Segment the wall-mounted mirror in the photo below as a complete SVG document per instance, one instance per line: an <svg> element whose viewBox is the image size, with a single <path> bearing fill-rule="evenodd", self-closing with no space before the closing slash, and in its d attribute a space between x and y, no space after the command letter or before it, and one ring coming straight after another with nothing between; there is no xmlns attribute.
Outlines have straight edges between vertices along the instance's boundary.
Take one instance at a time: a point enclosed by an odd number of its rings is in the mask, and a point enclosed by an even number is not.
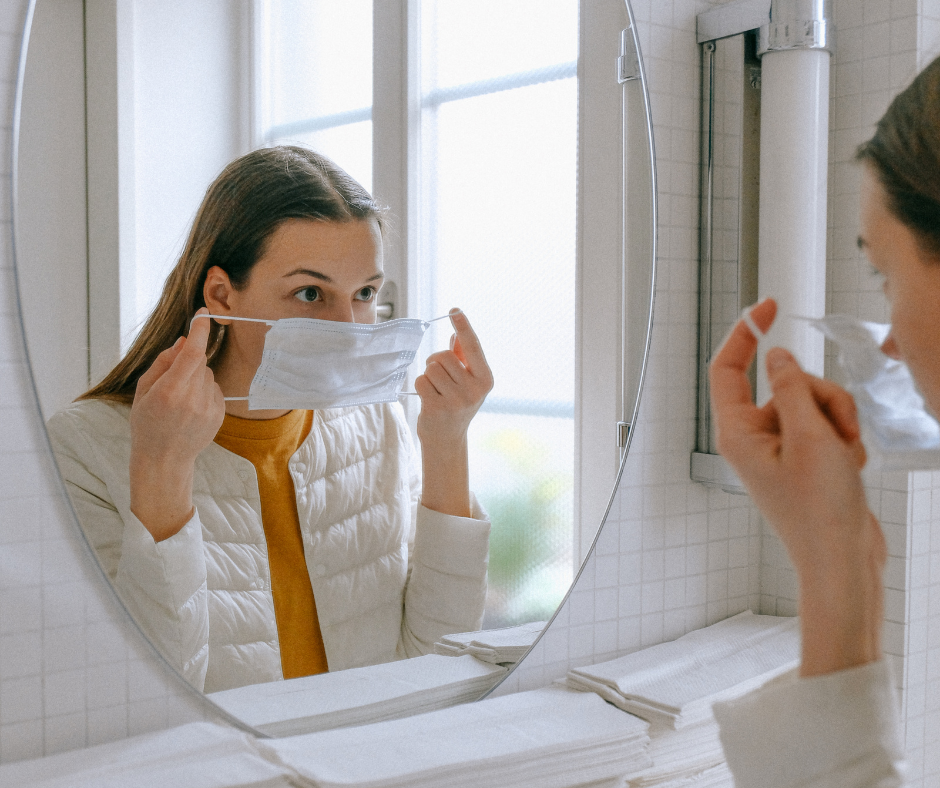
<svg viewBox="0 0 940 788"><path fill-rule="evenodd" d="M618 0L540 0L462 4L430 0L183 2L148 0L35 0L21 105L15 224L18 275L30 360L47 420L102 377L130 344L175 264L205 189L227 162L258 146L294 141L320 150L345 168L390 209L391 225L383 240L386 286L379 299L387 316L433 318L458 305L472 318L496 381L469 434L471 488L491 519L483 630L529 624L551 617L595 540L635 418L651 325L655 219L649 110L628 6ZM110 579L145 584L153 565L119 568L126 545L102 537L102 517L122 518L128 495L86 466L97 485L85 486L77 518ZM193 683L209 693L265 686L283 676L255 673L250 647L240 651L241 672L203 672ZM123 594L141 629L151 634L172 666L185 675L186 661ZM224 617L209 618L191 652L213 659ZM260 608L270 602L269 569L262 563L249 569ZM102 464L126 469L112 442L87 435ZM448 331L425 336L424 355L447 347ZM127 432L127 406L113 406L114 430ZM331 570L306 554L311 580ZM417 403L410 399L403 409L413 430ZM208 510L220 502L211 496L195 502ZM244 645L228 632L229 653ZM121 540L135 538L125 518Z"/></svg>

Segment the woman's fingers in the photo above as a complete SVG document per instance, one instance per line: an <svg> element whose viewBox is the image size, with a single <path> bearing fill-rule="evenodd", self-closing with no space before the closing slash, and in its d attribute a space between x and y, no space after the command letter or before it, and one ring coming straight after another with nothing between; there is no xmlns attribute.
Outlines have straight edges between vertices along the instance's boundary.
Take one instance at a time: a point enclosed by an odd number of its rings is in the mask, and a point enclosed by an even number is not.
<svg viewBox="0 0 940 788"><path fill-rule="evenodd" d="M810 382L816 402L841 438L849 442L860 439L861 432L855 400L847 391L840 386L830 381L810 376Z"/></svg>
<svg viewBox="0 0 940 788"><path fill-rule="evenodd" d="M450 316L452 324L456 334L456 339L452 345L454 353L459 360L474 377L492 387L492 374L483 352L481 344L469 321L464 313L452 311Z"/></svg>
<svg viewBox="0 0 940 788"><path fill-rule="evenodd" d="M201 374L207 363L206 351L211 328L211 319L200 317L191 321L189 333L185 339L181 350L174 364L181 378ZM204 307L198 311L196 315L208 314L208 310Z"/></svg>
<svg viewBox="0 0 940 788"><path fill-rule="evenodd" d="M720 422L723 409L750 404L752 400L751 387L746 373L756 354L758 341L749 327L743 320L739 320L724 341L710 364L709 373L712 406ZM750 309L751 317L760 329L766 333L774 319L777 307L773 299L766 299Z"/></svg>
<svg viewBox="0 0 940 788"><path fill-rule="evenodd" d="M443 354L436 354L428 359L424 376L431 384L436 392L443 396L459 394L461 389L458 380L463 372L463 377L467 377L467 373L462 367L456 368L459 363L451 352L450 358L443 358Z"/></svg>
<svg viewBox="0 0 940 788"><path fill-rule="evenodd" d="M154 384L158 380L169 370L177 357L184 343L184 338L180 336L173 345L160 353L151 366L137 381L135 397L144 396Z"/></svg>
<svg viewBox="0 0 940 788"><path fill-rule="evenodd" d="M776 409L779 415L782 431L797 439L806 438L812 439L830 436L833 431L845 442L858 440L860 433L854 401L849 394L836 385L810 375L802 370L794 357L783 348L772 348L767 355L768 379Z"/></svg>

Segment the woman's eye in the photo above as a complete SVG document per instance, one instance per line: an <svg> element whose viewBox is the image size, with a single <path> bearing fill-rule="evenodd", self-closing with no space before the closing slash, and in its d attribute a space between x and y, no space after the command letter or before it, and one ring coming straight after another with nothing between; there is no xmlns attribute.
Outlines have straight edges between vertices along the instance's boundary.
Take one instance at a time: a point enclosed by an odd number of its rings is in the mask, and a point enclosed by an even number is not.
<svg viewBox="0 0 940 788"><path fill-rule="evenodd" d="M295 298L307 303L315 302L315 301L320 300L320 291L315 287L310 286L295 293Z"/></svg>
<svg viewBox="0 0 940 788"><path fill-rule="evenodd" d="M356 300L358 300L366 302L371 300L375 295L377 291L374 287L369 286L361 289L356 295Z"/></svg>

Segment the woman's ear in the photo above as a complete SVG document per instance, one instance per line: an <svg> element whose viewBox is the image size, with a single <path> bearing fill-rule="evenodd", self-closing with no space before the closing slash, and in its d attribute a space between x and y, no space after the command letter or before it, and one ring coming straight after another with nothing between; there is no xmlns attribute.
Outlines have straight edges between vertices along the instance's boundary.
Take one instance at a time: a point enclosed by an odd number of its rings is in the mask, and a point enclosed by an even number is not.
<svg viewBox="0 0 940 788"><path fill-rule="evenodd" d="M207 272L203 290L203 297L210 314L221 316L231 312L230 299L234 289L227 273L218 266L213 266ZM216 322L222 325L229 325L233 321L216 318Z"/></svg>

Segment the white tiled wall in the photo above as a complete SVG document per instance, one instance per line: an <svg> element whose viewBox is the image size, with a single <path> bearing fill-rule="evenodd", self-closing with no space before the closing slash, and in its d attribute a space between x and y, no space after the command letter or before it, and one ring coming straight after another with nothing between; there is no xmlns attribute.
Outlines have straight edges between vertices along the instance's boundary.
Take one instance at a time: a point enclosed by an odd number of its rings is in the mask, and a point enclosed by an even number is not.
<svg viewBox="0 0 940 788"><path fill-rule="evenodd" d="M784 615L796 612L795 579L777 540L766 531L745 498L708 490L689 481L688 466L695 433L699 111L699 54L694 35L696 14L710 6L706 0L634 0L651 86L656 136L660 205L660 268L651 367L633 447L609 520L573 594L538 648L500 691L541 685L575 666L669 639L747 608ZM188 720L211 718L211 713L169 675L121 615L72 526L50 464L29 387L15 308L9 220L0 221L0 506L0 762L106 741ZM940 4L934 0L835 0L834 16L840 32L832 74L829 308L883 320L883 302L855 246L858 175L851 161L855 145L864 139L891 96L940 44ZM940 474L895 475L871 478L872 504L884 522L890 545L887 646L896 655L915 784L936 784L940 735L940 710L922 698L940 698ZM9 216L9 156L14 75L26 0L0 0L0 217Z"/></svg>
<svg viewBox="0 0 940 788"><path fill-rule="evenodd" d="M2 0L0 7L0 727L0 761L6 762L103 742L191 720L214 718L197 698L177 683L123 617L74 529L48 453L45 437L30 387L15 304L10 213L10 155L14 86L26 1Z"/></svg>

